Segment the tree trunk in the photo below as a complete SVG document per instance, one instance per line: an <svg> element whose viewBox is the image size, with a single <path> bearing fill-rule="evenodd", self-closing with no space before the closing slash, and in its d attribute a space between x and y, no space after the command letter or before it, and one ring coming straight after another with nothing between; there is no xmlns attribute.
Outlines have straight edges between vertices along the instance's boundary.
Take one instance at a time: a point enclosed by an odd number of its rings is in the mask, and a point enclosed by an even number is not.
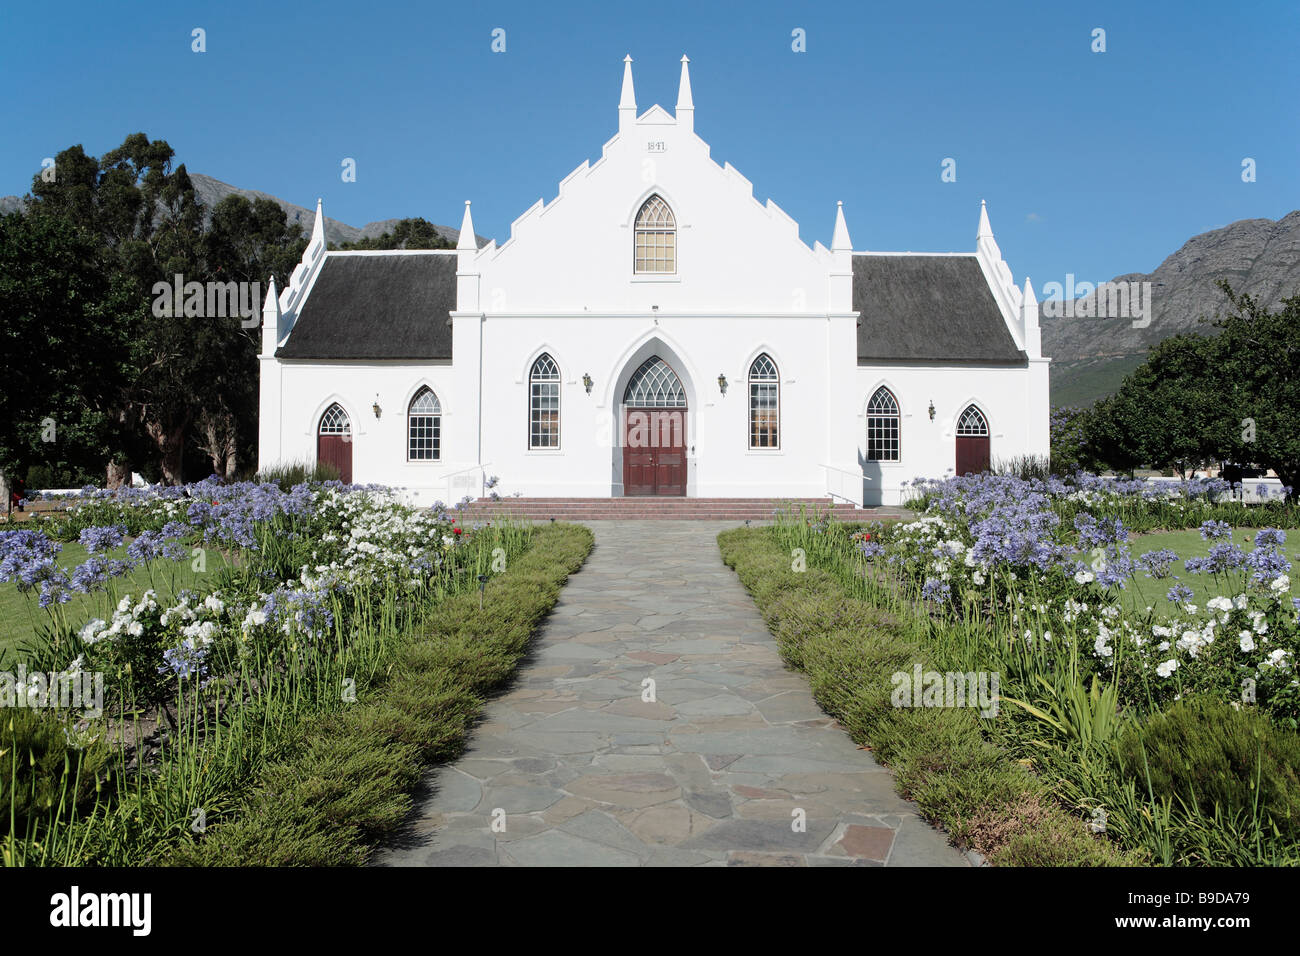
<svg viewBox="0 0 1300 956"><path fill-rule="evenodd" d="M129 461L122 461L110 460L106 467L106 488L117 489L129 484L131 479L131 467Z"/></svg>
<svg viewBox="0 0 1300 956"><path fill-rule="evenodd" d="M187 420L183 419L179 422L171 422L163 423L150 420L145 425L147 433L154 442L160 454L160 463L164 483L171 485L180 485L184 483L183 474L183 451Z"/></svg>

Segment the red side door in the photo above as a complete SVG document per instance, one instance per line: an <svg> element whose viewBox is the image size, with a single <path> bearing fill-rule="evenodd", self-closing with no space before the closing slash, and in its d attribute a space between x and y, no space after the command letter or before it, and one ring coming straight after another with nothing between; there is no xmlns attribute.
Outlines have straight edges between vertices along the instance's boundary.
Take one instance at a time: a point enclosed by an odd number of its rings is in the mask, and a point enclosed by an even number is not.
<svg viewBox="0 0 1300 956"><path fill-rule="evenodd" d="M346 484L352 483L352 449L351 436L343 434L320 434L318 438L318 462L331 465L338 469L342 481Z"/></svg>
<svg viewBox="0 0 1300 956"><path fill-rule="evenodd" d="M956 441L956 475L961 476L967 474L978 474L988 471L990 466L990 436L984 436L957 436Z"/></svg>

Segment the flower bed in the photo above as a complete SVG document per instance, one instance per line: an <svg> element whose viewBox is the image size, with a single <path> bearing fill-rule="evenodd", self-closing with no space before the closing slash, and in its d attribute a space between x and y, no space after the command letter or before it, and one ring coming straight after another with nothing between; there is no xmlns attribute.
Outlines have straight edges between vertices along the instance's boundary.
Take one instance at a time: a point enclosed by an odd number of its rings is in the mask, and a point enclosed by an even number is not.
<svg viewBox="0 0 1300 956"><path fill-rule="evenodd" d="M1127 848L1145 853L1159 863L1274 863L1300 860L1300 823L1289 810L1300 786L1288 756L1270 791L1262 779L1279 754L1292 754L1300 706L1296 655L1300 648L1300 600L1293 596L1287 527L1296 527L1296 509L1282 500L1251 507L1217 500L1213 482L1173 489L1087 477L1067 482L985 476L916 483L917 521L873 525L859 531L787 517L773 533L838 575L854 594L917 622L917 637L941 670L998 675L1003 706L982 725L986 736L1051 780L1055 796ZM1223 763L1241 791L1254 791L1261 797L1232 819L1216 817L1226 806L1200 804L1186 793L1159 793L1155 765L1171 756L1145 732L1154 718L1190 707L1199 713L1240 712L1254 725L1259 752ZM1185 558L1164 547L1142 551L1134 529L1199 527L1207 555ZM1167 608L1148 608L1125 598L1134 589L1155 584ZM1202 604L1192 603L1185 576L1204 578L1214 595ZM1223 744L1206 717L1196 760ZM1228 539L1233 527L1264 525L1244 548ZM1118 752L1140 755L1125 764Z"/></svg>
<svg viewBox="0 0 1300 956"><path fill-rule="evenodd" d="M19 715L0 736L0 750L12 751L14 764L0 769L0 841L7 863L137 863L162 860L178 843L234 809L242 791L268 761L282 758L300 744L304 726L362 700L443 601L483 589L532 543L533 529L508 525L465 526L446 508L414 509L386 490L316 482L282 489L273 484L208 482L180 488L87 493L75 509L25 530L0 532L0 584L13 583L47 616L39 641L22 660L26 676L0 675L1 713ZM117 592L124 574L191 557L209 568L172 597L151 589ZM101 592L110 598L111 614L86 622L66 615L72 594ZM92 673L101 680L102 696L91 708L56 707L60 687L81 687ZM69 571L55 561L59 541L79 540L88 559ZM26 767L15 758L25 750L31 757ZM59 777L51 784L38 766Z"/></svg>

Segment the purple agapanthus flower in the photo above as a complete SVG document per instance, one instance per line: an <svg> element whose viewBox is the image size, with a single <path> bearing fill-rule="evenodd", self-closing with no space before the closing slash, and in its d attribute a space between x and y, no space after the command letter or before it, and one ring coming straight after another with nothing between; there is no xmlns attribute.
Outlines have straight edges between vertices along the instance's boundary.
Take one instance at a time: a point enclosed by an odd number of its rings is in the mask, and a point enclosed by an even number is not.
<svg viewBox="0 0 1300 956"><path fill-rule="evenodd" d="M940 604L946 603L950 596L950 584L937 578L928 578L922 587L921 594L922 599Z"/></svg>
<svg viewBox="0 0 1300 956"><path fill-rule="evenodd" d="M1194 595L1192 589L1181 583L1172 586L1168 591L1166 596L1168 601L1176 603L1185 603L1191 600Z"/></svg>
<svg viewBox="0 0 1300 956"><path fill-rule="evenodd" d="M1230 537L1232 528L1225 522L1217 520L1207 520L1200 525L1200 533L1203 540L1209 540Z"/></svg>
<svg viewBox="0 0 1300 956"><path fill-rule="evenodd" d="M101 527L89 527L82 530L79 536L79 541L91 555L111 550L121 545L126 529L118 525Z"/></svg>
<svg viewBox="0 0 1300 956"><path fill-rule="evenodd" d="M1146 552L1137 559L1136 563L1138 567L1145 571L1148 578L1162 579L1168 576L1171 566L1178 558L1178 553L1170 549L1161 549L1156 551Z"/></svg>

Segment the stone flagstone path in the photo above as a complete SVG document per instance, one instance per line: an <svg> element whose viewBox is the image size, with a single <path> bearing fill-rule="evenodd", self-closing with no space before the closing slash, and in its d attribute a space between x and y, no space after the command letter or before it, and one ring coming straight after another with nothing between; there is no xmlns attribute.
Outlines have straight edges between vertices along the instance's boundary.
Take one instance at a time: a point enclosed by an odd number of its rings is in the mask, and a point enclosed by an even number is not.
<svg viewBox="0 0 1300 956"><path fill-rule="evenodd" d="M892 777L816 706L804 677L785 668L765 623L733 572L723 564L714 538L727 522L594 522L595 548L583 569L571 578L509 689L489 702L462 758L427 777L408 825L374 860L388 866L499 865L971 865L895 791ZM645 679L653 679L655 702L643 701ZM794 828L796 809L807 819L802 832Z"/></svg>

